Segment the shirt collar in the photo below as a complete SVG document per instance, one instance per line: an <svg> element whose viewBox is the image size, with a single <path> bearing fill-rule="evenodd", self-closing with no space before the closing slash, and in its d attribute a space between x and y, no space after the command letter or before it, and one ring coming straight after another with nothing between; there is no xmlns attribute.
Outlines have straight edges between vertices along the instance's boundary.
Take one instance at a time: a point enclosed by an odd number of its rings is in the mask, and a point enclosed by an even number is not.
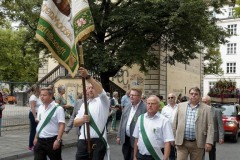
<svg viewBox="0 0 240 160"><path fill-rule="evenodd" d="M199 108L200 104L200 102L196 105L193 107L191 107L190 102L188 102L188 107L192 108L192 109L196 109Z"/></svg>
<svg viewBox="0 0 240 160"><path fill-rule="evenodd" d="M158 111L153 117L149 117L147 112L145 115L145 117L149 119L159 118L160 117L160 113Z"/></svg>
<svg viewBox="0 0 240 160"><path fill-rule="evenodd" d="M175 109L178 105L176 103L173 108ZM167 106L172 108L170 104L167 105Z"/></svg>
<svg viewBox="0 0 240 160"><path fill-rule="evenodd" d="M137 105L133 106L132 104L132 107L135 111L136 110L141 102L141 99L140 101Z"/></svg>

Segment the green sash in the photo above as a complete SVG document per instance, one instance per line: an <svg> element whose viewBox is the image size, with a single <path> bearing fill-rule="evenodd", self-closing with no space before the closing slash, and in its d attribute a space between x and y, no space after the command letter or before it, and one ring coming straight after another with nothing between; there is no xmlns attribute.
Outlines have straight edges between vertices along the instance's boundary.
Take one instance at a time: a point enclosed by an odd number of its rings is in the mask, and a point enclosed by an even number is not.
<svg viewBox="0 0 240 160"><path fill-rule="evenodd" d="M153 147L151 144L151 143L147 136L144 126L144 115L143 113L140 117L140 127L143 140L144 143L146 147L149 152L153 157L155 160L161 160L158 156Z"/></svg>
<svg viewBox="0 0 240 160"><path fill-rule="evenodd" d="M99 137L99 139L100 137L107 149L107 143L104 137L103 138L103 134L101 134L92 116L91 115L89 108L88 107L88 111L90 118L90 120L89 125L95 130ZM104 133L104 130L103 131Z"/></svg>
<svg viewBox="0 0 240 160"><path fill-rule="evenodd" d="M43 128L48 124L56 110L59 105L58 105L54 107L48 115L40 128L37 134L37 137L39 137L39 135Z"/></svg>

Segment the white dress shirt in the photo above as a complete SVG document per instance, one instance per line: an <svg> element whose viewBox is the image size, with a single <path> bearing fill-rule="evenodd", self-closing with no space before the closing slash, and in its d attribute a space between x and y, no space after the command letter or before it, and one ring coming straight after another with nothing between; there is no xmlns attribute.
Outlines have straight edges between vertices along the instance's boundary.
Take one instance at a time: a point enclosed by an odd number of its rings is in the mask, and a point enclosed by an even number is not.
<svg viewBox="0 0 240 160"><path fill-rule="evenodd" d="M149 140L154 149L161 159L162 155L161 148L164 148L164 143L174 141L174 138L171 124L167 118L163 116L158 112L152 117L149 117L147 112L144 115L144 127ZM141 117L140 115L137 122L133 133L133 137L138 138L138 145L137 143L138 149L140 154L145 155L150 155L144 143L141 132L140 123L140 117Z"/></svg>
<svg viewBox="0 0 240 160"><path fill-rule="evenodd" d="M174 107L171 107L169 104L167 105L162 109L161 114L167 118L168 118L172 125L178 106L179 105L175 104Z"/></svg>
<svg viewBox="0 0 240 160"><path fill-rule="evenodd" d="M43 128L39 135L40 138L48 138L53 137L57 135L58 135L59 123L65 123L65 118L64 109L56 103L54 102L56 101L52 101L48 106L46 110L44 104L40 105L38 110L37 117L38 121L39 119L39 125L38 123L36 131L38 132L40 129L40 128L49 114L55 106L58 106L51 119L47 125Z"/></svg>

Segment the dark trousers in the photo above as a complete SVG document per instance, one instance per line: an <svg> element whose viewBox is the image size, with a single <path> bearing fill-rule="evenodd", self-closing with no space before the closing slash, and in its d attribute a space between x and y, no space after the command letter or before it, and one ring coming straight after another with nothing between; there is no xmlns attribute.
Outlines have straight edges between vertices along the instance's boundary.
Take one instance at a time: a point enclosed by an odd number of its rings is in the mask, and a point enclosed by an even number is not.
<svg viewBox="0 0 240 160"><path fill-rule="evenodd" d="M125 142L122 147L122 151L124 158L124 160L133 160L134 149L131 147L130 137L126 136L125 137Z"/></svg>
<svg viewBox="0 0 240 160"><path fill-rule="evenodd" d="M212 147L211 151L209 153L209 160L216 160L216 143L214 143L214 145Z"/></svg>
<svg viewBox="0 0 240 160"><path fill-rule="evenodd" d="M53 145L57 137L56 135L55 137L49 138L38 138L38 142L37 143L34 147L34 160L47 160L47 155L50 159L51 160L62 160L61 155L61 143L59 148L55 150L53 150Z"/></svg>
<svg viewBox="0 0 240 160"><path fill-rule="evenodd" d="M154 160L153 156L149 155L143 155L138 152L140 151L138 151L136 156L137 160Z"/></svg>
<svg viewBox="0 0 240 160"><path fill-rule="evenodd" d="M175 160L176 158L176 148L175 147L171 145L170 150L169 160ZM161 149L161 150L164 156L164 148Z"/></svg>
<svg viewBox="0 0 240 160"><path fill-rule="evenodd" d="M34 146L33 143L36 132L37 122L36 124L35 119L32 112L30 110L29 114L30 124L30 128L29 143L29 147L33 147Z"/></svg>
<svg viewBox="0 0 240 160"><path fill-rule="evenodd" d="M77 148L76 159L77 160L89 160L89 156L91 160L103 160L106 153L106 147L104 143L103 143L101 139L97 138L94 138L90 140L91 142L91 149L94 149L91 152L90 157L89 155L87 145L87 141L85 140L78 140Z"/></svg>

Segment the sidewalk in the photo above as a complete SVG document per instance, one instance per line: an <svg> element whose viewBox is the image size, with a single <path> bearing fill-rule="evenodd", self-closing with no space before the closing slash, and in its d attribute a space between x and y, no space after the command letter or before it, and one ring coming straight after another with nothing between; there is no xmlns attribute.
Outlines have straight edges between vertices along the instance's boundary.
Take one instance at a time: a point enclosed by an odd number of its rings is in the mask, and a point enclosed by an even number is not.
<svg viewBox="0 0 240 160"><path fill-rule="evenodd" d="M19 129L7 131L2 132L2 136L0 138L0 160L12 160L26 157L32 155L33 155L33 151L29 151L28 149L29 129L27 128L23 129ZM62 147L68 147L75 146L77 143L77 137L75 128L73 128L68 134L64 134L63 137L63 142L64 146ZM110 138L112 136L116 136L116 132L112 132L108 134L108 138ZM111 124L110 122L109 125Z"/></svg>

